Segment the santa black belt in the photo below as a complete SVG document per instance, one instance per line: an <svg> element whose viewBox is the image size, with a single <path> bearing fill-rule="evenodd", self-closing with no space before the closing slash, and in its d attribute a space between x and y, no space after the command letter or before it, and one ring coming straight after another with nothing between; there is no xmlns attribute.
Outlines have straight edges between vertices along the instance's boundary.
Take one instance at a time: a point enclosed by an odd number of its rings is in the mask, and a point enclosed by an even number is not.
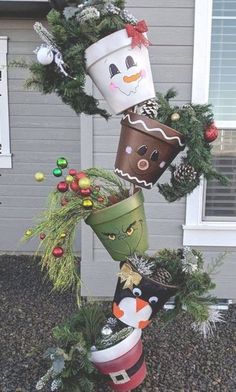
<svg viewBox="0 0 236 392"><path fill-rule="evenodd" d="M135 364L135 365L130 368L127 370L123 370L116 372L109 373L106 378L106 381L111 381L111 379L114 384L123 384L129 381L134 374L136 374L143 364L144 360L144 353L143 351L139 359Z"/></svg>

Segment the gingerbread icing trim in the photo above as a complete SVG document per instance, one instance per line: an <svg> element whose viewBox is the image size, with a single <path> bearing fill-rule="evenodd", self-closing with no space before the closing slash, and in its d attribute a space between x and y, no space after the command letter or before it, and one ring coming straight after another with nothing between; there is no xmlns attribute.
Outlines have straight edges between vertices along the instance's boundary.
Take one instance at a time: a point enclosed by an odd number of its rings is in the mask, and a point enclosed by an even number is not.
<svg viewBox="0 0 236 392"><path fill-rule="evenodd" d="M145 187L152 188L154 184L150 182L151 183L148 183L144 180L140 180L136 177L135 176L131 176L127 173L125 173L121 170L117 168L115 168L115 172L119 174L123 177L127 177L130 180L134 180L141 185L143 184Z"/></svg>
<svg viewBox="0 0 236 392"><path fill-rule="evenodd" d="M185 144L181 142L180 138L178 136L174 136L170 137L166 135L163 129L159 128L148 128L144 121L140 120L138 120L132 121L129 114L125 114L127 115L124 115L123 120L128 119L128 122L133 125L137 124L141 124L146 131L148 132L157 131L155 132L160 132L166 140L177 140L179 144L180 147L184 147L185 145Z"/></svg>

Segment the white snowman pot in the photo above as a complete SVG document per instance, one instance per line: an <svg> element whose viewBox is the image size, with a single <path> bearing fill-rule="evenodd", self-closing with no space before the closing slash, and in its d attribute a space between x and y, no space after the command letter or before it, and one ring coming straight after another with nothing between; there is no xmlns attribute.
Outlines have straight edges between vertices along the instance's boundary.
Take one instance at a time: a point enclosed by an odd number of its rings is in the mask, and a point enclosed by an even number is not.
<svg viewBox="0 0 236 392"><path fill-rule="evenodd" d="M155 92L150 64L148 49L145 45L136 46L132 49L132 38L128 36L125 28L107 36L89 47L85 52L86 60L86 68L88 73L99 90L114 112L115 114L119 114L136 105L144 101L155 97Z"/></svg>

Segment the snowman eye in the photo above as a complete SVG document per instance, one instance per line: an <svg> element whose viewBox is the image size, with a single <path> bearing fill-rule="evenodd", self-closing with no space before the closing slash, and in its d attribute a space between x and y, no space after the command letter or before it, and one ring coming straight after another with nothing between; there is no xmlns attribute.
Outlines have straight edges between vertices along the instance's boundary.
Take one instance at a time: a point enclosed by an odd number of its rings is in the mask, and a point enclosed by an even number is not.
<svg viewBox="0 0 236 392"><path fill-rule="evenodd" d="M128 56L125 61L126 63L127 69L131 68L132 67L137 65L134 61L134 59L130 56Z"/></svg>
<svg viewBox="0 0 236 392"><path fill-rule="evenodd" d="M134 288L132 292L134 296L139 297L142 295L142 291L138 288Z"/></svg>
<svg viewBox="0 0 236 392"><path fill-rule="evenodd" d="M148 148L147 145L143 145L139 147L137 151L138 154L142 156L146 154Z"/></svg>
<svg viewBox="0 0 236 392"><path fill-rule="evenodd" d="M154 150L152 154L151 155L150 159L153 161L157 161L159 156L159 154L157 150Z"/></svg>
<svg viewBox="0 0 236 392"><path fill-rule="evenodd" d="M154 304L158 302L158 298L155 296L153 296L149 298L149 302L150 304Z"/></svg>
<svg viewBox="0 0 236 392"><path fill-rule="evenodd" d="M109 69L110 74L111 78L120 73L119 69L118 68L115 64L110 64Z"/></svg>

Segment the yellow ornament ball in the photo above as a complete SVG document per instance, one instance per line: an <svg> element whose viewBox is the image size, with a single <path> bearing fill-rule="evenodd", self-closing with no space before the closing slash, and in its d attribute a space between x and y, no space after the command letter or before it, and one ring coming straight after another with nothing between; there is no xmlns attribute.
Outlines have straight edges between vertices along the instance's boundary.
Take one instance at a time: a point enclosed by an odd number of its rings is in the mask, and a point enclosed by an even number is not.
<svg viewBox="0 0 236 392"><path fill-rule="evenodd" d="M66 182L69 184L73 182L74 181L74 177L71 175L67 175L66 178Z"/></svg>
<svg viewBox="0 0 236 392"><path fill-rule="evenodd" d="M25 231L25 236L31 236L32 234L32 230L29 229Z"/></svg>
<svg viewBox="0 0 236 392"><path fill-rule="evenodd" d="M79 187L82 189L87 189L91 186L91 182L89 178L88 177L84 177L80 179L78 183Z"/></svg>
<svg viewBox="0 0 236 392"><path fill-rule="evenodd" d="M67 234L63 233L59 236L63 239L67 236L65 235Z"/></svg>
<svg viewBox="0 0 236 392"><path fill-rule="evenodd" d="M41 182L44 181L45 177L45 176L43 172L38 172L36 173L35 173L34 177L37 182Z"/></svg>
<svg viewBox="0 0 236 392"><path fill-rule="evenodd" d="M177 121L181 118L180 117L179 113L173 113L171 116L171 120L173 121Z"/></svg>

